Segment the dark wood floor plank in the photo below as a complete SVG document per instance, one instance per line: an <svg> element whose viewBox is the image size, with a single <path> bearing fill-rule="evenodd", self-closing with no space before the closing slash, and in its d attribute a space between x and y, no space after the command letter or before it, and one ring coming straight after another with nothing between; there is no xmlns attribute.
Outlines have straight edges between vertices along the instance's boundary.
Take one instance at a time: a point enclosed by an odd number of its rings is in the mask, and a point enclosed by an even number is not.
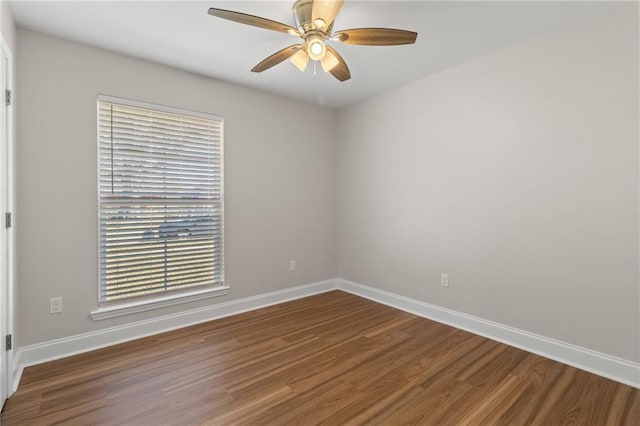
<svg viewBox="0 0 640 426"><path fill-rule="evenodd" d="M523 379L527 384L527 388L500 418L500 423L505 424L531 424L534 418L541 410L541 406L556 383L563 370L561 365L554 361L531 354L527 354L525 360L515 367L511 373L512 374Z"/></svg>
<svg viewBox="0 0 640 426"><path fill-rule="evenodd" d="M110 347L25 369L19 389L7 402L1 416L2 425L94 424L101 425L203 425L378 424L382 425L413 424L439 425L446 424L548 425L563 424L605 425L640 425L640 390L626 386L476 335L448 327L338 290Z"/></svg>

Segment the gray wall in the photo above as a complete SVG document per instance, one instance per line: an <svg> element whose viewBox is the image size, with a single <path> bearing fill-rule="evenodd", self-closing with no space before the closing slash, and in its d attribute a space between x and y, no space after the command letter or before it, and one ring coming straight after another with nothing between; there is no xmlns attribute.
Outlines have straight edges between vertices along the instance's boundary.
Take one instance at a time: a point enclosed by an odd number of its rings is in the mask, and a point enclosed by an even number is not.
<svg viewBox="0 0 640 426"><path fill-rule="evenodd" d="M18 111L19 143L17 152L19 228L18 251L18 335L22 346L177 311L336 277L335 159L334 112L287 99L20 29L18 35L19 98ZM226 278L232 290L228 296L105 321L93 322L88 313L97 307L96 113L96 100L99 93L222 115L225 121ZM49 315L49 297L64 297L64 313ZM297 271L288 272L289 259L296 259ZM309 131L321 127L322 132Z"/></svg>
<svg viewBox="0 0 640 426"><path fill-rule="evenodd" d="M640 338L638 257L639 185L638 176L638 4L628 4L596 19L541 36L434 75L340 111L338 155L338 276L637 362L640 361ZM439 286L442 272L450 274L450 288Z"/></svg>

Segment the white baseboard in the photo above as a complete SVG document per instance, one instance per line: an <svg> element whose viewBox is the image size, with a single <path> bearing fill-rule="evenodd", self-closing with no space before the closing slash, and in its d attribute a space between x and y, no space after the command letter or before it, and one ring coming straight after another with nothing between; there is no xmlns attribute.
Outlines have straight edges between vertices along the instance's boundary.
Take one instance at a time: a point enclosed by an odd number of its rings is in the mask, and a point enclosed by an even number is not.
<svg viewBox="0 0 640 426"><path fill-rule="evenodd" d="M14 358L13 381L10 392L16 392L24 367L35 365L121 343L169 331L217 319L313 295L337 289L336 278L322 281L221 303L213 305L126 324L22 347L18 349Z"/></svg>
<svg viewBox="0 0 640 426"><path fill-rule="evenodd" d="M532 333L393 293L342 279L332 279L272 292L136 322L27 346L18 349L14 357L13 380L10 393L16 392L24 367L38 364L149 336L237 314L337 289L362 297L426 318L477 334L581 369L640 389L640 364Z"/></svg>
<svg viewBox="0 0 640 426"><path fill-rule="evenodd" d="M474 333L542 356L610 379L640 389L640 364L546 337L473 316L375 288L338 278L338 289L432 320Z"/></svg>

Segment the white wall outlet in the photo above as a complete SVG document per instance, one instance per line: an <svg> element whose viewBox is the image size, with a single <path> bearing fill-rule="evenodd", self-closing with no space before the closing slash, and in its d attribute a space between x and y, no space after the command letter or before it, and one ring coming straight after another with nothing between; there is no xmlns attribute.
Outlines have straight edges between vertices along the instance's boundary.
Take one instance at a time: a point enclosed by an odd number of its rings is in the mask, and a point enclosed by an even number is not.
<svg viewBox="0 0 640 426"><path fill-rule="evenodd" d="M50 312L51 314L60 313L63 311L63 298L61 297L50 298Z"/></svg>
<svg viewBox="0 0 640 426"><path fill-rule="evenodd" d="M449 287L449 278L448 274L442 273L441 276L441 286L444 287Z"/></svg>
<svg viewBox="0 0 640 426"><path fill-rule="evenodd" d="M296 265L295 260L290 260L289 265L289 271L293 272L294 271L296 270Z"/></svg>

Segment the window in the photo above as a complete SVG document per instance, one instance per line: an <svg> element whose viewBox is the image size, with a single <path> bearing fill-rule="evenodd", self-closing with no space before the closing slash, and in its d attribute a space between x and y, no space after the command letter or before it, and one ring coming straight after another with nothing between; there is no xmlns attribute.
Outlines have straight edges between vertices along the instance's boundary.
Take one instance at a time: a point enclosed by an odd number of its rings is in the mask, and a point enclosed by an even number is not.
<svg viewBox="0 0 640 426"><path fill-rule="evenodd" d="M101 96L98 101L99 280L99 303L104 304L151 296L182 295L189 290L215 289L224 285L223 237L223 201L222 120L214 116Z"/></svg>

